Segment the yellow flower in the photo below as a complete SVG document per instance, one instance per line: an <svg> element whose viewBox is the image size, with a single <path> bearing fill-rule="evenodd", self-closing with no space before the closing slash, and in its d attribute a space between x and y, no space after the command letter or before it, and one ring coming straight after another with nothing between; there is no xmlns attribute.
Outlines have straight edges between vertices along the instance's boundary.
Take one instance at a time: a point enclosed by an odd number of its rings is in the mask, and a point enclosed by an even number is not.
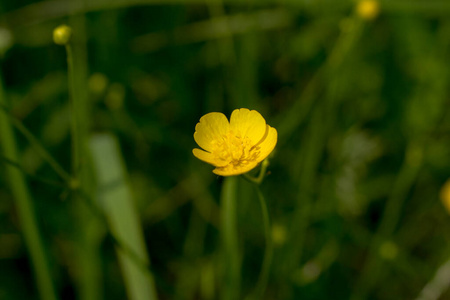
<svg viewBox="0 0 450 300"><path fill-rule="evenodd" d="M440 196L442 202L448 213L450 214L450 179L448 180L447 180L441 189Z"/></svg>
<svg viewBox="0 0 450 300"><path fill-rule="evenodd" d="M271 153L277 142L277 130L267 125L265 120L258 111L241 108L233 111L229 122L224 114L215 112L209 113L203 116L197 124L195 128L194 138L196 142L203 150L197 148L193 149L193 153L197 158L210 164L216 167L213 171L215 174L223 176L231 176L245 173L253 169Z"/></svg>
<svg viewBox="0 0 450 300"><path fill-rule="evenodd" d="M356 9L357 10L357 14L363 19L368 20L372 20L376 18L378 16L380 9L378 1L374 0L361 0L363 1L359 1L359 2Z"/></svg>

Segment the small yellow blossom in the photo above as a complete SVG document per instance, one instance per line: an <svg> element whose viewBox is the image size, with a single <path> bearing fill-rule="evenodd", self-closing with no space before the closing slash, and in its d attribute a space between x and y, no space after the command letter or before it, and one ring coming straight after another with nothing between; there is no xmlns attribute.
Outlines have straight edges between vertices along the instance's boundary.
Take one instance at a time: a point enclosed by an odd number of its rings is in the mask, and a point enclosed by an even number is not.
<svg viewBox="0 0 450 300"><path fill-rule="evenodd" d="M363 19L368 20L372 20L376 18L378 16L380 9L378 1L374 0L361 0L363 1L359 1L359 2L356 9L358 15Z"/></svg>
<svg viewBox="0 0 450 300"><path fill-rule="evenodd" d="M67 45L72 35L72 30L69 26L65 25L61 25L54 29L53 34L53 39L56 44L61 45Z"/></svg>
<svg viewBox="0 0 450 300"><path fill-rule="evenodd" d="M241 108L233 111L229 122L224 114L216 112L209 113L203 116L197 124L195 128L194 138L196 142L203 150L197 148L193 149L193 153L197 158L210 164L216 167L213 171L215 174L223 176L231 176L246 173L254 168L272 152L277 142L277 130L267 125L265 120L258 111Z"/></svg>
<svg viewBox="0 0 450 300"><path fill-rule="evenodd" d="M446 182L443 186L440 193L440 197L443 204L449 214L450 214L450 179L446 181Z"/></svg>

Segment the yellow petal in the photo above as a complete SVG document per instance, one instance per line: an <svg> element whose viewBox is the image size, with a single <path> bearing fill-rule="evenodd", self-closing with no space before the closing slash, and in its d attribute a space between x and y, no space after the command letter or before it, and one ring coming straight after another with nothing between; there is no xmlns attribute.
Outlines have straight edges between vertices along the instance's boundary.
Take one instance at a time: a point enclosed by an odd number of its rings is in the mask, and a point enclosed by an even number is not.
<svg viewBox="0 0 450 300"><path fill-rule="evenodd" d="M212 171L214 173L221 176L233 176L238 175L249 172L251 170L255 168L258 164L258 162L254 161L244 166L234 167L230 165L223 167L218 167Z"/></svg>
<svg viewBox="0 0 450 300"><path fill-rule="evenodd" d="M258 163L262 161L272 152L276 145L277 141L277 133L276 129L267 125L267 130L268 128L267 134L262 141L258 145L260 148L260 153L256 161L258 162Z"/></svg>
<svg viewBox="0 0 450 300"><path fill-rule="evenodd" d="M197 148L193 149L193 155L199 159L210 164L215 166L216 167L221 167L225 166L230 162L225 162L217 159L210 153Z"/></svg>
<svg viewBox="0 0 450 300"><path fill-rule="evenodd" d="M266 131L266 122L259 112L251 110L244 108L233 110L230 120L230 128L235 134L240 133L243 137L247 136L251 141L253 145L257 144L261 140L264 135Z"/></svg>
<svg viewBox="0 0 450 300"><path fill-rule="evenodd" d="M207 151L212 151L212 142L219 139L229 131L229 124L228 120L224 114L215 112L211 112L201 117L195 128L194 139L198 145L202 148Z"/></svg>

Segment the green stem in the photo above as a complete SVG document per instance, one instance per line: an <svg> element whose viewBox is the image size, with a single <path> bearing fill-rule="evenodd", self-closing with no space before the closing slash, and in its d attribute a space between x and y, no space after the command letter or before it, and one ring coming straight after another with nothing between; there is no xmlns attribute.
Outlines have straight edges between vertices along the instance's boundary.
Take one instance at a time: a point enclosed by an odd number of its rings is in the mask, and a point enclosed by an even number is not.
<svg viewBox="0 0 450 300"><path fill-rule="evenodd" d="M408 193L415 181L422 165L421 158L423 150L422 146L411 143L406 150L406 158L397 177L386 205L381 220L380 224L370 244L368 256L366 262L354 287L353 293L350 299L355 300L359 300L366 299L368 295L375 285L379 277L382 270L383 262L379 254L380 245L391 237L394 232L400 218L403 205ZM417 156L418 160L413 162L411 156Z"/></svg>
<svg viewBox="0 0 450 300"><path fill-rule="evenodd" d="M318 72L317 76L312 79L328 82L323 103L318 104L314 106L310 104L312 110L310 124L317 124L310 127L308 134L307 142L302 149L302 153L299 157L298 164L292 169L299 170L298 174L293 175L293 177L298 177L298 193L297 200L298 204L291 225L292 230L290 245L284 260L280 267L281 271L287 276L291 276L292 272L302 263L302 257L305 245L307 231L310 225L311 219L313 212L313 200L312 193L318 183L318 168L320 167L321 159L325 149L327 136L334 125L336 113L340 98L339 92L338 88L340 84L338 75L341 67L347 60L357 42L363 33L364 25L357 17L349 18L346 26L341 31L340 36L325 63ZM319 99L313 92L313 88L320 87L312 82L311 88L306 95L310 101L315 97ZM289 126L289 132L285 130L285 136L284 140L298 128L299 122L293 126ZM289 122L288 118L296 118L295 114L286 117L284 122ZM290 115L296 111L291 110Z"/></svg>
<svg viewBox="0 0 450 300"><path fill-rule="evenodd" d="M248 300L253 299L262 299L264 292L266 288L269 276L269 273L273 255L273 245L271 235L270 224L270 220L266 202L262 193L259 186L255 184L255 187L258 197L259 202L261 209L264 227L264 231L266 243L265 251L262 265L258 280L255 288L251 295L247 298Z"/></svg>
<svg viewBox="0 0 450 300"><path fill-rule="evenodd" d="M141 271L149 276L153 273L149 265L149 263L141 259L137 253L112 233L108 227L109 232L108 232L111 239L118 248L122 251L139 267ZM76 195L82 199L90 209L91 212L107 227L109 226L108 221L103 211L91 197L81 188L76 191ZM58 187L64 187L64 184L62 183L44 179L33 174L26 173L20 164L12 160L5 156L1 155L1 159L12 168L19 172L23 175L31 177L35 180L43 183L52 185ZM3 130L0 130L0 136L6 136L3 132ZM15 119L10 116L8 116L11 120ZM7 114L7 110L4 110L4 113ZM24 126L23 128L27 130ZM37 144L41 147L43 146Z"/></svg>
<svg viewBox="0 0 450 300"><path fill-rule="evenodd" d="M17 169L23 174L31 178L36 181L56 187L60 188L64 188L68 187L66 182L62 182L49 179L30 173L25 170L24 169L20 163L11 160L3 155L0 154L0 159L5 163Z"/></svg>
<svg viewBox="0 0 450 300"><path fill-rule="evenodd" d="M267 171L267 167L269 166L269 161L270 160L266 159L262 162L260 172L258 176L259 177L253 177L247 174L248 173L242 174L243 178L249 181L258 186L259 185L261 184L264 179L265 176Z"/></svg>
<svg viewBox="0 0 450 300"><path fill-rule="evenodd" d="M1 105L0 107L4 110L11 123L28 141L32 145L34 149L50 166L61 178L68 182L70 179L70 174L65 171L61 166L50 154L38 140L34 136L23 124L20 120L10 115L9 114L5 106Z"/></svg>
<svg viewBox="0 0 450 300"><path fill-rule="evenodd" d="M222 207L221 212L221 216L224 251L224 267L225 271L224 286L224 290L222 294L222 299L227 300L232 300L239 299L240 281L240 262L238 244L236 204L236 198L237 177L233 176L225 178L223 185L221 197L221 203Z"/></svg>
<svg viewBox="0 0 450 300"><path fill-rule="evenodd" d="M57 299L47 258L45 252L43 242L38 229L38 223L36 219L32 200L24 177L21 171L12 165L8 165L5 167L7 174L9 180L11 191L15 199L25 242L28 248L36 277L37 284L41 299L49 300L53 300ZM20 161L16 143L11 122L4 110L0 110L0 130L1 144L4 155L8 160L15 161ZM2 80L0 77L0 104L5 107L6 103Z"/></svg>
<svg viewBox="0 0 450 300"><path fill-rule="evenodd" d="M80 147L80 133L78 121L79 117L80 108L79 97L77 97L76 92L75 86L76 86L74 70L72 48L69 42L65 47L66 49L68 70L69 90L71 110L71 120L70 124L72 144L72 175L76 180L78 177L78 171L80 167L81 148Z"/></svg>
<svg viewBox="0 0 450 300"><path fill-rule="evenodd" d="M75 190L81 190L92 198L95 192L93 170L87 151L87 144L90 128L89 103L86 90L87 82L87 68L85 30L85 20L83 14L69 18L76 33L71 36L65 44L67 59L67 67L70 111L71 155L71 174L70 189ZM102 299L102 271L98 263L101 259L100 254L100 246L105 233L105 228L102 223L86 205L81 201L79 193L73 193L72 205L71 209L77 221L76 243L75 258L77 262L76 266L79 270L76 278L78 297L83 300L92 300Z"/></svg>

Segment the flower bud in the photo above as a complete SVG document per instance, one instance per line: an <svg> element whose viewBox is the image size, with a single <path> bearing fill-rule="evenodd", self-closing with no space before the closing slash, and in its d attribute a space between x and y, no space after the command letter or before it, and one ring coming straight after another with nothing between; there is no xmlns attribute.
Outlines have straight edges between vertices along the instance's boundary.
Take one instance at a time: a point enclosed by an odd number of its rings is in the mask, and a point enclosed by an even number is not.
<svg viewBox="0 0 450 300"><path fill-rule="evenodd" d="M53 39L56 44L61 45L67 45L70 40L72 34L72 30L69 26L65 25L61 25L54 29L53 34Z"/></svg>
<svg viewBox="0 0 450 300"><path fill-rule="evenodd" d="M441 189L440 196L442 202L445 208L450 215L450 180L447 180Z"/></svg>
<svg viewBox="0 0 450 300"><path fill-rule="evenodd" d="M362 0L357 4L356 11L359 17L366 20L371 20L375 19L378 15L380 10L379 3L375 0Z"/></svg>

